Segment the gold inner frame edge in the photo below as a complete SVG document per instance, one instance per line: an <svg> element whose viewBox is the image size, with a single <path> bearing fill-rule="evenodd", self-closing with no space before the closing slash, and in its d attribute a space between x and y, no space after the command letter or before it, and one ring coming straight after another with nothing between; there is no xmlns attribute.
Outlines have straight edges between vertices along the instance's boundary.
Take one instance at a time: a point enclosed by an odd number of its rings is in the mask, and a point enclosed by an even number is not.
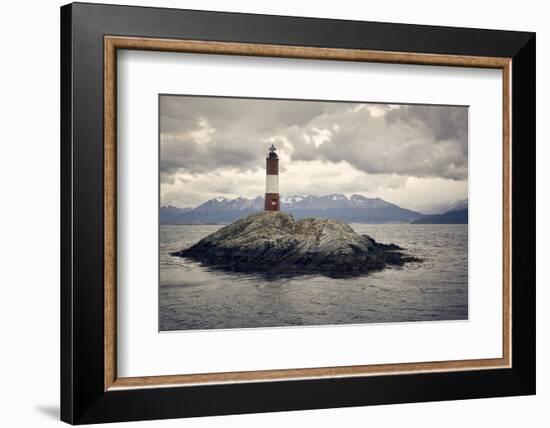
<svg viewBox="0 0 550 428"><path fill-rule="evenodd" d="M505 368L511 367L511 315L511 190L512 176L511 153L511 58L415 53L314 47L188 40L111 36L104 36L104 390L135 388L271 381L380 375ZM121 378L117 377L116 354L117 330L116 317L116 229L117 225L116 210L116 128L117 49L194 53L347 61L485 68L501 69L503 86L503 245L503 318L502 323L503 345L502 358L425 362L267 370Z"/></svg>

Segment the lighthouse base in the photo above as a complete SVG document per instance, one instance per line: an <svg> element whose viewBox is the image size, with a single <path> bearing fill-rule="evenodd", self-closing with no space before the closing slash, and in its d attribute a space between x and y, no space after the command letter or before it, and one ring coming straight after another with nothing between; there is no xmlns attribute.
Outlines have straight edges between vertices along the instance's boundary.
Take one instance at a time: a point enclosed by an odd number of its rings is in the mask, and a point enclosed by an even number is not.
<svg viewBox="0 0 550 428"><path fill-rule="evenodd" d="M277 193L266 193L265 195L265 199L264 210L267 211L280 211L280 203L279 194Z"/></svg>

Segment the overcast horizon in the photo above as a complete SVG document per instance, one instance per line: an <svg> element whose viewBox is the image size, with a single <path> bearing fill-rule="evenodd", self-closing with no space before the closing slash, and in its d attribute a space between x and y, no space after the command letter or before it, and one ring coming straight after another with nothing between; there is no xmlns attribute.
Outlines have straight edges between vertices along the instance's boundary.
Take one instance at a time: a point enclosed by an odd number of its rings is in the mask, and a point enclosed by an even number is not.
<svg viewBox="0 0 550 428"><path fill-rule="evenodd" d="M468 108L463 106L440 106L232 98L161 95L160 100L160 204L181 207L194 207L212 198L221 196L226 198L263 196L265 183L265 159L268 147L273 144L277 147L280 160L279 180L281 197L296 195L356 194L380 198L405 208L425 213L437 212L455 201L468 198Z"/></svg>

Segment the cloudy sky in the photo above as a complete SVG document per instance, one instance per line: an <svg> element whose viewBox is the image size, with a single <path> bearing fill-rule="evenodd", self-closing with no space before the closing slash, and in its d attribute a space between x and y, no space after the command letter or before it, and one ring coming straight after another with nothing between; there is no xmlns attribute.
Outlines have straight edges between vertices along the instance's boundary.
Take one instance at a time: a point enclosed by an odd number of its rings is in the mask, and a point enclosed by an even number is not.
<svg viewBox="0 0 550 428"><path fill-rule="evenodd" d="M468 109L464 107L250 99L162 95L160 99L160 156L161 204L182 207L195 206L214 197L254 197L265 192L265 155L272 142L280 151L280 195L344 193L348 196L355 194L381 198L407 208L427 213L436 212L454 201L467 198L468 186Z"/></svg>

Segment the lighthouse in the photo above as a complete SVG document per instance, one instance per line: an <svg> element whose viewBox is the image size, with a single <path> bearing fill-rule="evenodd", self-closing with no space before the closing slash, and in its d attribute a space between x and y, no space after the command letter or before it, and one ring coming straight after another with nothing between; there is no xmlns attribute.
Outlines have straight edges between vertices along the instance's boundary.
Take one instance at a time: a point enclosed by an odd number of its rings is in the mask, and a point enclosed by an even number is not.
<svg viewBox="0 0 550 428"><path fill-rule="evenodd" d="M266 160L266 181L265 202L264 211L279 211L280 209L279 187L278 172L278 168L279 160L276 147L272 143Z"/></svg>

